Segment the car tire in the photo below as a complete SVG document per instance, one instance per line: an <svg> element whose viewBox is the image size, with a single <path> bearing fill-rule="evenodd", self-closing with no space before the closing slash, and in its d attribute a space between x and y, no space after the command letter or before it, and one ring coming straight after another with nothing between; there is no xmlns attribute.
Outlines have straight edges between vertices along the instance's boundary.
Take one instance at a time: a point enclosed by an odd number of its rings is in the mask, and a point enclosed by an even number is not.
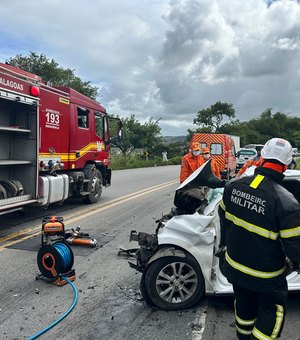
<svg viewBox="0 0 300 340"><path fill-rule="evenodd" d="M205 283L201 268L196 260L189 254L185 252L185 257L170 256L159 258L150 265L145 275L145 284L144 282L145 295L151 302L155 306L160 309L167 310L180 310L190 308L198 303L203 296L205 291Z"/></svg>
<svg viewBox="0 0 300 340"><path fill-rule="evenodd" d="M145 279L146 271L144 271L140 283L140 289L141 295L144 301L150 306L152 306L153 305L151 299L150 300L147 294L145 282Z"/></svg>

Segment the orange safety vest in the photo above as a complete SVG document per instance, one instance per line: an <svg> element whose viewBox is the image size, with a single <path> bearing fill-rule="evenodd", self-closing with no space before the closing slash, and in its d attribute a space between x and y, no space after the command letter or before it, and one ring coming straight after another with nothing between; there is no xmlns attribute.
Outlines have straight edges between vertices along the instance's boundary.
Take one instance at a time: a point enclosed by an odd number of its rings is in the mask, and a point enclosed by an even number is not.
<svg viewBox="0 0 300 340"><path fill-rule="evenodd" d="M180 183L181 183L186 179L196 170L204 163L204 160L202 156L201 155L195 156L191 153L193 152L189 152L188 154L182 157L181 165L180 178Z"/></svg>

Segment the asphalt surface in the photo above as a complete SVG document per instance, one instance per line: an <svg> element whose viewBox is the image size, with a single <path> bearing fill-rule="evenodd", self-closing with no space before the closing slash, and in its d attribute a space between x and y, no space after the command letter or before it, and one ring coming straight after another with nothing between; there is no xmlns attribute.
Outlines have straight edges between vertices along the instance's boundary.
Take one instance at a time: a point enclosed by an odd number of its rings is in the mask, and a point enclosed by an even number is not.
<svg viewBox="0 0 300 340"><path fill-rule="evenodd" d="M67 229L80 225L83 231L88 232L100 242L98 248L72 247L75 259L74 266L76 273L75 283L78 293L78 301L72 312L56 326L40 337L40 339L53 339L58 338L81 340L89 339L128 340L148 339L175 340L226 340L236 339L234 326L233 297L205 297L198 306L189 310L170 312L159 310L146 304L142 299L139 289L141 274L129 267L128 262L133 258L119 254L119 249L137 246L133 243L129 243L130 230L135 230L153 233L156 227L155 220L168 212L173 205L174 192L178 184L179 166L162 167L128 170L114 172L112 186L104 190L103 196L98 204L88 206L72 200L61 206L52 206L46 211L35 208L28 209L24 217L14 214L2 217L0 224L0 259L1 263L0 308L0 339L26 339L58 319L71 306L73 299L73 292L69 285L58 287L42 281L36 281L35 276L40 273L37 264L37 253L40 247L40 234L41 220L43 216L57 214L64 217ZM296 294L289 297L288 313L282 339L287 340L300 340L300 295Z"/></svg>

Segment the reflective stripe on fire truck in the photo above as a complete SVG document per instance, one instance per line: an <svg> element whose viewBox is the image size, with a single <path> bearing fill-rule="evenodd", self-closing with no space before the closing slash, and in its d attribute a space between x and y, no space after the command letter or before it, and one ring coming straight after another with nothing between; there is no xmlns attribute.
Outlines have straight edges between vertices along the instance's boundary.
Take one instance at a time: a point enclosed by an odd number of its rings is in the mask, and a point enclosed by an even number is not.
<svg viewBox="0 0 300 340"><path fill-rule="evenodd" d="M70 100L62 97L59 97L59 102L65 104L69 105L70 104Z"/></svg>
<svg viewBox="0 0 300 340"><path fill-rule="evenodd" d="M249 275L259 278L267 279L276 277L280 275L284 272L285 268L284 267L276 271L272 272L265 272L256 270L252 268L246 266L237 262L230 258L226 250L225 256L226 260L231 266L237 270L246 274Z"/></svg>
<svg viewBox="0 0 300 340"><path fill-rule="evenodd" d="M228 212L225 212L225 216L226 218L234 223L234 225L241 227L247 230L247 231L255 233L261 236L272 240L276 240L278 238L279 234L269 230L250 223L244 220L239 218L232 214Z"/></svg>
<svg viewBox="0 0 300 340"><path fill-rule="evenodd" d="M78 151L79 155L79 157L76 157L76 153L41 153L39 154L39 158L48 158L49 160L52 158L61 158L59 159L63 162L70 161L75 161L86 154L87 153L93 151L93 152L98 151L98 144L94 142L92 143L90 143L82 148L82 149Z"/></svg>

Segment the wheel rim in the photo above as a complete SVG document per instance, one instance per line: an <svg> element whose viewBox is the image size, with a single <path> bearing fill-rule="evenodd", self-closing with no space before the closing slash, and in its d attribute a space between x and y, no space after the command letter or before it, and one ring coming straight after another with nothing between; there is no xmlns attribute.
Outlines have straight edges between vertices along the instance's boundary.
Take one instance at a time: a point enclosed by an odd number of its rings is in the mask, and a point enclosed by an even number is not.
<svg viewBox="0 0 300 340"><path fill-rule="evenodd" d="M91 190L93 195L96 196L100 194L101 194L102 189L102 185L100 179L96 176L94 176L92 182L92 190Z"/></svg>
<svg viewBox="0 0 300 340"><path fill-rule="evenodd" d="M156 290L161 299L167 302L172 303L181 303L186 301L192 297L196 290L198 285L198 278L196 273L194 269L189 265L185 263L181 262L174 262L165 266L158 274L156 280Z"/></svg>

